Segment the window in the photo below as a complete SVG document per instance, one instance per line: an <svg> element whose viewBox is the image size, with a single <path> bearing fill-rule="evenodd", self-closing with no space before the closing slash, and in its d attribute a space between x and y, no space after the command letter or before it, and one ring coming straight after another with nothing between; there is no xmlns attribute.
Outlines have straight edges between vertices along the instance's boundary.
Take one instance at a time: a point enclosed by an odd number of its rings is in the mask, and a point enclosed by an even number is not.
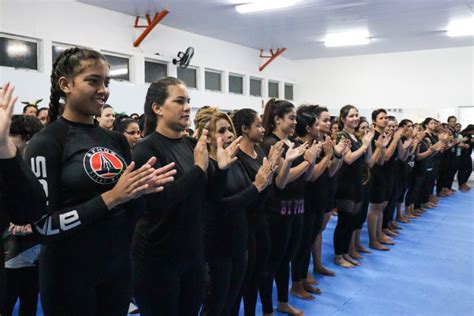
<svg viewBox="0 0 474 316"><path fill-rule="evenodd" d="M57 43L53 43L52 50L52 62L54 63L56 59L59 55L61 53L65 50L69 48L72 48L76 46L74 46L63 44Z"/></svg>
<svg viewBox="0 0 474 316"><path fill-rule="evenodd" d="M158 80L162 78L167 77L168 70L168 66L167 64L163 62L145 61L145 82L150 83Z"/></svg>
<svg viewBox="0 0 474 316"><path fill-rule="evenodd" d="M229 76L229 92L232 93L239 94L243 94L243 77L239 75L235 75L231 74Z"/></svg>
<svg viewBox="0 0 474 316"><path fill-rule="evenodd" d="M205 72L205 88L206 90L217 91L222 91L221 86L221 73L217 71L207 70Z"/></svg>
<svg viewBox="0 0 474 316"><path fill-rule="evenodd" d="M185 83L188 88L197 88L197 69L188 67L189 68L183 69L178 67L177 70L177 77Z"/></svg>
<svg viewBox="0 0 474 316"><path fill-rule="evenodd" d="M293 85L291 84L285 84L284 91L285 89L285 99L288 100L293 100Z"/></svg>
<svg viewBox="0 0 474 316"><path fill-rule="evenodd" d="M0 66L38 70L38 43L33 40L29 41L27 40L10 38L2 35L0 35Z"/></svg>
<svg viewBox="0 0 474 316"><path fill-rule="evenodd" d="M268 96L272 98L279 98L279 86L278 82L270 81L268 83Z"/></svg>
<svg viewBox="0 0 474 316"><path fill-rule="evenodd" d="M262 96L262 80L260 79L254 78L250 78L250 95L260 97Z"/></svg>
<svg viewBox="0 0 474 316"><path fill-rule="evenodd" d="M103 54L106 58L110 65L110 70L109 74L111 79L120 80L124 80L129 81L129 58L125 57L121 57L107 54Z"/></svg>

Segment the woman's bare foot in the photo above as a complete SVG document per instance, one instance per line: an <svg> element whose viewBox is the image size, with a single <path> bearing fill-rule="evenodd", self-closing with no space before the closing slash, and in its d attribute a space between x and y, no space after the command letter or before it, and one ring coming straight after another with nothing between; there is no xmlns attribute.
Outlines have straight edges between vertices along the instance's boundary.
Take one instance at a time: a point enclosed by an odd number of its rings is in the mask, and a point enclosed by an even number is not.
<svg viewBox="0 0 474 316"><path fill-rule="evenodd" d="M355 266L350 262L345 259L342 255L337 255L339 256L335 256L334 261L335 264L345 268L354 268Z"/></svg>
<svg viewBox="0 0 474 316"><path fill-rule="evenodd" d="M349 254L342 254L343 258L354 266L360 266L360 262L359 262L356 260L352 258L351 257Z"/></svg>
<svg viewBox="0 0 474 316"><path fill-rule="evenodd" d="M389 239L382 239L378 241L382 244L389 245L395 245L395 242L393 240Z"/></svg>
<svg viewBox="0 0 474 316"><path fill-rule="evenodd" d="M353 249L349 251L349 255L351 258L358 259L363 259L363 256L360 255L359 252L354 249Z"/></svg>
<svg viewBox="0 0 474 316"><path fill-rule="evenodd" d="M321 292L320 288L316 287L314 287L311 285L303 281L302 283L303 287L308 293L317 294L321 294Z"/></svg>
<svg viewBox="0 0 474 316"><path fill-rule="evenodd" d="M278 312L285 314L297 316L302 316L304 315L303 311L293 307L287 303L278 302L278 304L277 308Z"/></svg>
<svg viewBox="0 0 474 316"><path fill-rule="evenodd" d="M402 217L398 217L396 220L401 223L408 223L410 222L407 216L400 216Z"/></svg>
<svg viewBox="0 0 474 316"><path fill-rule="evenodd" d="M306 291L303 286L302 282L294 282L292 285L290 292L293 295L298 298L305 300L313 300L316 298L315 297Z"/></svg>
<svg viewBox="0 0 474 316"><path fill-rule="evenodd" d="M399 225L398 224L396 221L391 221L389 225L392 230L402 230L403 228Z"/></svg>
<svg viewBox="0 0 474 316"><path fill-rule="evenodd" d="M399 234L393 230L389 228L384 229L383 231L385 235L397 237Z"/></svg>
<svg viewBox="0 0 474 316"><path fill-rule="evenodd" d="M303 280L303 282L304 282L311 285L317 285L318 283L318 282L312 275L308 273L306 279Z"/></svg>
<svg viewBox="0 0 474 316"><path fill-rule="evenodd" d="M383 251L388 251L391 249L387 247L377 242L378 243L370 243L369 246L370 248Z"/></svg>
<svg viewBox="0 0 474 316"><path fill-rule="evenodd" d="M330 270L323 266L318 266L320 267L314 267L313 271L315 274L319 274L327 276L335 276L336 274L336 273Z"/></svg>
<svg viewBox="0 0 474 316"><path fill-rule="evenodd" d="M371 252L370 250L361 245L357 245L356 248L356 250L360 253L366 253L370 254Z"/></svg>

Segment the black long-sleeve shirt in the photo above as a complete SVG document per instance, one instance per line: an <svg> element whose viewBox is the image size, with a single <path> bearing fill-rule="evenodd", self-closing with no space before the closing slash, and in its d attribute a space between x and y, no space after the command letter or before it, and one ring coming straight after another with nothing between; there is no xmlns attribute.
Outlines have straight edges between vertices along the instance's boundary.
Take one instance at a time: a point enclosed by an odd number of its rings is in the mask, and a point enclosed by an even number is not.
<svg viewBox="0 0 474 316"><path fill-rule="evenodd" d="M215 173L210 162L207 174L199 167L194 164L194 148L196 144L196 140L186 137L172 139L155 132L148 136L134 148L133 156L138 168L154 155L157 159L155 169L175 161L176 176L174 181L165 185L165 191L145 196L145 214L139 221L136 228L132 244L133 253L137 256L154 259L165 258L170 261L195 260L204 260L203 234L205 219L204 211L208 192L217 198L220 194L213 192L214 188L221 191L226 177L226 173L217 169Z"/></svg>
<svg viewBox="0 0 474 316"><path fill-rule="evenodd" d="M267 202L267 207L271 212L275 212L281 215L298 215L304 213L304 202L305 180L305 173L293 181L288 183L282 190L276 186L275 181L273 182ZM268 155L272 145L281 140L274 134L270 134L264 138L262 145L263 151ZM291 165L291 168L297 166L304 161L304 157L302 156L294 160ZM282 156L284 158L289 147L286 143L284 143ZM295 148L301 144L295 143Z"/></svg>
<svg viewBox="0 0 474 316"><path fill-rule="evenodd" d="M235 161L229 168L227 174L227 179L222 198L216 200L212 200L208 208L207 216L206 235L206 241L207 255L215 257L231 257L240 256L247 250L247 239L248 235L247 231L246 210L258 197L259 193L257 189L252 183L249 178L244 167L240 161ZM217 168L216 164L213 160L211 163Z"/></svg>
<svg viewBox="0 0 474 316"><path fill-rule="evenodd" d="M109 260L114 257L126 253L129 249L131 235L139 207L139 200L120 205L109 211L100 194L112 189L115 185L131 159L130 149L124 136L118 133L106 130L96 125L83 124L71 122L63 118L59 119L34 136L27 147L25 160L31 163L32 169L42 184L47 196L48 205L46 214L33 226L41 241L54 253L60 252L79 256L84 255L95 260Z"/></svg>
<svg viewBox="0 0 474 316"><path fill-rule="evenodd" d="M41 186L34 175L25 163L17 150L17 154L14 158L8 159L0 159L0 237L8 227L10 222L19 225L33 224L42 215L46 205L46 198ZM3 241L0 240L0 314L2 305L4 298L5 281L4 268L4 254Z"/></svg>

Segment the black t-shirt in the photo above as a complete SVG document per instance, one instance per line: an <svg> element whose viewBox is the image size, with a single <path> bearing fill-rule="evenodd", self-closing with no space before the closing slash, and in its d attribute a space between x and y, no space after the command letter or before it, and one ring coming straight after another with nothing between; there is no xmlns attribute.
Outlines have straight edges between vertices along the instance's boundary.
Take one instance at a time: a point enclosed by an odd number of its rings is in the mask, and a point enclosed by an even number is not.
<svg viewBox="0 0 474 316"><path fill-rule="evenodd" d="M217 200L213 199L209 204L206 231L206 246L208 256L215 257L241 257L247 249L247 230L246 209L258 198L259 194L257 189L250 180L244 167L240 161L236 161L228 168L227 175L227 180L225 184L225 189L222 198ZM217 168L217 164L214 160L210 162Z"/></svg>
<svg viewBox="0 0 474 316"><path fill-rule="evenodd" d="M329 167L326 167L323 173L314 181L309 181L305 182L305 212L317 212L324 211L326 207L329 196ZM315 165L319 164L325 155L323 150L320 156L316 160Z"/></svg>
<svg viewBox="0 0 474 316"><path fill-rule="evenodd" d="M139 221L136 228L132 244L132 250L134 254L143 258L165 258L169 260L204 260L203 234L205 219L204 212L208 191L213 193L217 199L220 195L209 190L210 186L223 190L226 177L226 172L214 172L212 163L210 163L206 174L200 167L194 165L194 148L197 140L187 137L172 139L158 133L154 132L143 139L134 149L133 156L138 168L154 156L158 159L154 167L158 168L175 161L176 174L174 181L166 185L163 192L145 195L145 214ZM214 180L218 181L214 187Z"/></svg>
<svg viewBox="0 0 474 316"><path fill-rule="evenodd" d="M240 150L238 151L237 156L239 160L242 164L246 171L250 181L254 181L259 169L262 165L265 154L262 149L256 148L257 155L255 159L247 154ZM270 189L268 186L265 190L260 193L258 197L248 208L248 213L249 219L255 218L260 221L265 215L265 203Z"/></svg>
<svg viewBox="0 0 474 316"><path fill-rule="evenodd" d="M130 239L140 206L139 200L120 205L109 211L102 198L101 194L113 188L131 160L130 148L124 136L118 133L104 129L96 125L74 123L63 118L59 118L33 137L26 149L26 161L31 162L32 169L45 189L48 203L47 213L33 227L52 254L65 253L79 257L93 258L97 260L109 261L113 257L125 254L129 251Z"/></svg>
<svg viewBox="0 0 474 316"><path fill-rule="evenodd" d="M305 184L304 178L305 174L302 174L301 176L292 182L288 183L284 189L279 189L276 185L274 180L269 195L267 206L270 212L275 212L281 215L296 215L304 213L304 190ZM281 140L275 135L271 134L264 138L262 146L263 151L268 155L271 146ZM304 161L304 157L300 156L292 162L291 169ZM289 147L285 142L282 156L284 158ZM301 145L295 142L295 147Z"/></svg>
<svg viewBox="0 0 474 316"><path fill-rule="evenodd" d="M345 199L352 200L357 202L362 200L363 182L363 172L364 166L365 154L362 154L359 158L350 165L349 165L344 162L339 171L337 177L337 186L336 199ZM356 139L349 135L346 131L341 131L340 135L351 141L351 152L355 152L362 147L362 142Z"/></svg>

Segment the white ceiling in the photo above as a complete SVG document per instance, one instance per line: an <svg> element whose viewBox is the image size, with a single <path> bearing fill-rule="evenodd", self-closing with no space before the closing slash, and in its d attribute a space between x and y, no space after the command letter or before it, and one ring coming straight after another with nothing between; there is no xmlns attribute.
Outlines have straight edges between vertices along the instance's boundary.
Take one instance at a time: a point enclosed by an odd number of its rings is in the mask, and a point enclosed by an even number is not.
<svg viewBox="0 0 474 316"><path fill-rule="evenodd" d="M451 20L472 17L474 9L474 0L301 0L299 4L290 8L243 15L235 12L234 4L250 2L245 0L78 0L81 2L135 16L167 9L171 13L161 22L168 26L182 30L258 49L264 49L284 47L288 49L282 56L292 59L303 59L407 51L474 45L474 37L448 38L444 32ZM370 45L347 47L325 47L322 41L327 32L342 32L361 28L367 28L372 38Z"/></svg>

